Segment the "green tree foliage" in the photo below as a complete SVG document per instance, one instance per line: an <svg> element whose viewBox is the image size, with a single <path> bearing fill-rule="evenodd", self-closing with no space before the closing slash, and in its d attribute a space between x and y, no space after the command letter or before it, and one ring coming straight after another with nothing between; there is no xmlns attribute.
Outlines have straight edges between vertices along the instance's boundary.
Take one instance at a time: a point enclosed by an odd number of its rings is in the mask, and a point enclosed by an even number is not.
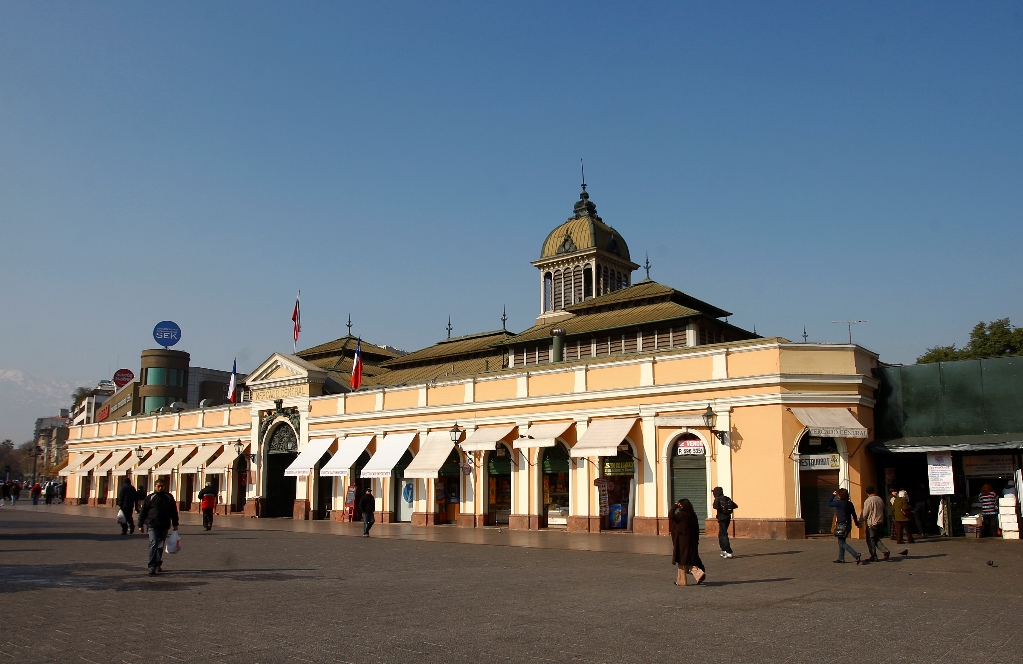
<svg viewBox="0 0 1023 664"><path fill-rule="evenodd" d="M924 354L917 358L917 364L959 360L982 359L999 357L1023 355L1023 328L1012 326L1008 317L987 323L980 322L976 324L970 334L970 341L963 349L957 349L955 345L929 347Z"/></svg>
<svg viewBox="0 0 1023 664"><path fill-rule="evenodd" d="M10 439L0 441L0 480L6 478L6 473L8 466L10 469L10 478L17 479L23 477L26 469L25 461L28 461L27 471L31 473L31 442L21 445L17 449Z"/></svg>
<svg viewBox="0 0 1023 664"><path fill-rule="evenodd" d="M76 388L72 394L72 402L74 407L76 407L84 400L92 394L93 388L81 386Z"/></svg>

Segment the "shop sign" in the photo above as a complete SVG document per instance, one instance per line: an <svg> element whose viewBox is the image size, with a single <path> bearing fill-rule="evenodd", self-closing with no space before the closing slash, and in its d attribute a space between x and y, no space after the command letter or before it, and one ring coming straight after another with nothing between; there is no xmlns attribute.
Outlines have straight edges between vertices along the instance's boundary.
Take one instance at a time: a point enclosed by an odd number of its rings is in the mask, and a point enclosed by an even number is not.
<svg viewBox="0 0 1023 664"><path fill-rule="evenodd" d="M702 441L698 440L687 439L678 441L677 446L676 455L680 456L697 455L705 455L705 449Z"/></svg>
<svg viewBox="0 0 1023 664"><path fill-rule="evenodd" d="M599 504L599 516L606 516L609 514L608 487L610 481L604 478L598 478L594 480L594 485L598 488Z"/></svg>
<svg viewBox="0 0 1023 664"><path fill-rule="evenodd" d="M105 420L109 417L110 411L110 406L106 405L98 412L96 420L97 422L101 422Z"/></svg>
<svg viewBox="0 0 1023 664"><path fill-rule="evenodd" d="M135 376L131 369L123 368L114 373L113 379L114 383L119 389L123 387L133 380L134 380Z"/></svg>
<svg viewBox="0 0 1023 664"><path fill-rule="evenodd" d="M947 453L928 453L927 456L929 491L930 495L950 495L955 493L951 455Z"/></svg>
<svg viewBox="0 0 1023 664"><path fill-rule="evenodd" d="M800 471L840 469L840 455L836 454L823 454L821 455L800 455L799 460Z"/></svg>
<svg viewBox="0 0 1023 664"><path fill-rule="evenodd" d="M617 461L605 460L603 464L603 474L605 477L616 476L630 476L634 475L634 462L630 461Z"/></svg>
<svg viewBox="0 0 1023 664"><path fill-rule="evenodd" d="M1001 476L1011 476L1013 472L1012 455L969 455L962 458L965 477L972 477L989 478Z"/></svg>
<svg viewBox="0 0 1023 664"><path fill-rule="evenodd" d="M181 337L181 330L179 326L172 321L162 321L155 326L153 332L153 336L155 341L166 349L178 343Z"/></svg>

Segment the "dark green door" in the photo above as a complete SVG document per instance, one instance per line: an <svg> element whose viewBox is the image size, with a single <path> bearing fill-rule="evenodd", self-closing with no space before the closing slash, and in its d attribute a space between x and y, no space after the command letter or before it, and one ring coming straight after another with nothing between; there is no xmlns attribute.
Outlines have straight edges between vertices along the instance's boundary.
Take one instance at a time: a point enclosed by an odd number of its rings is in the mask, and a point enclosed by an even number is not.
<svg viewBox="0 0 1023 664"><path fill-rule="evenodd" d="M708 492L706 476L706 455L688 455L684 456L675 454L672 458L672 504L683 498L688 498L693 505L699 521L701 533L703 532L708 512L707 496Z"/></svg>

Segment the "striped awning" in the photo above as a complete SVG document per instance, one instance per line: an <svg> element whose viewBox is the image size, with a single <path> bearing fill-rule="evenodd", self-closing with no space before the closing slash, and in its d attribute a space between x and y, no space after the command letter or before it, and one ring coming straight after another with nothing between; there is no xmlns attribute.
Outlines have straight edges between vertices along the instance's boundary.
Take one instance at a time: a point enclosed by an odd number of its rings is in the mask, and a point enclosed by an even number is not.
<svg viewBox="0 0 1023 664"><path fill-rule="evenodd" d="M198 473L200 469L207 465L208 461L224 446L220 444L207 444L201 446L195 456L194 456L182 465L180 471L182 473Z"/></svg>
<svg viewBox="0 0 1023 664"><path fill-rule="evenodd" d="M552 447L557 443L557 439L565 434L571 426L575 423L569 420L568 422L562 422L530 425L522 435L518 439L513 442L513 447L517 449L523 448L546 447Z"/></svg>
<svg viewBox="0 0 1023 664"><path fill-rule="evenodd" d="M75 472L75 474L81 476L88 475L90 471L97 467L108 457L110 453L106 451L98 452L87 462L78 468Z"/></svg>
<svg viewBox="0 0 1023 664"><path fill-rule="evenodd" d="M413 432L411 433L397 433L385 435L377 446L376 452L367 463L360 473L361 478L389 478L395 466L418 434Z"/></svg>
<svg viewBox="0 0 1023 664"><path fill-rule="evenodd" d="M310 439L304 448L298 456L285 470L284 475L289 476L302 477L310 475L314 466L327 451L337 438L331 435L330 437L316 438Z"/></svg>
<svg viewBox="0 0 1023 664"><path fill-rule="evenodd" d="M347 476L351 468L366 449L375 436L368 435L366 436L348 436L340 442L337 452L320 470L320 477Z"/></svg>
<svg viewBox="0 0 1023 664"><path fill-rule="evenodd" d="M158 467L153 470L153 475L164 475L169 474L173 471L193 453L197 450L195 445L185 445L176 449L173 454Z"/></svg>
<svg viewBox="0 0 1023 664"><path fill-rule="evenodd" d="M451 438L450 431L435 431L427 434L426 438L421 443L419 451L402 475L407 479L412 478L437 478L440 470L450 455L455 445Z"/></svg>
<svg viewBox="0 0 1023 664"><path fill-rule="evenodd" d="M589 423L586 430L575 446L570 451L570 455L575 458L584 457L618 456L618 445L624 442L626 437L635 424L638 418L622 418L620 419L598 420Z"/></svg>
<svg viewBox="0 0 1023 664"><path fill-rule="evenodd" d="M460 444L461 449L466 452L475 451L492 451L496 449L497 443L508 437L516 427L515 425L504 425L498 426L481 427L468 436L467 439Z"/></svg>
<svg viewBox="0 0 1023 664"><path fill-rule="evenodd" d="M103 474L112 470L126 459L132 455L131 450L117 450L104 463L95 469L95 474Z"/></svg>
<svg viewBox="0 0 1023 664"><path fill-rule="evenodd" d="M811 436L853 438L867 438L868 430L858 421L847 408L834 407L836 408L791 408L792 413L797 417L802 424L808 428Z"/></svg>

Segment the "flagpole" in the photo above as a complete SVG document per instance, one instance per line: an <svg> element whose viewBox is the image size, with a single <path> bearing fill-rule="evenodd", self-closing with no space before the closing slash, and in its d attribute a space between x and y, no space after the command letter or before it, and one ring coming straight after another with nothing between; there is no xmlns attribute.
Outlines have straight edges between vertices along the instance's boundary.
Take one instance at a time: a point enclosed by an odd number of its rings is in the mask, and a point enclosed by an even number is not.
<svg viewBox="0 0 1023 664"><path fill-rule="evenodd" d="M293 338L293 353L297 353L297 338L298 336L297 327L299 324L298 320L294 321ZM296 300L296 312L300 321L300 296L301 292L299 289Z"/></svg>

